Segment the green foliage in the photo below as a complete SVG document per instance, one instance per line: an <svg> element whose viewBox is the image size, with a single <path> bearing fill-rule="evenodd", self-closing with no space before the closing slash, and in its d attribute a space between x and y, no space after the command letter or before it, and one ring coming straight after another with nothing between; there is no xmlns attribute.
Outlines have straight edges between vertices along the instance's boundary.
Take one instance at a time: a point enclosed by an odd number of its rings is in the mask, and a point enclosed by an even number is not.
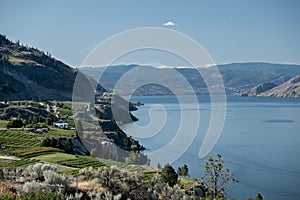
<svg viewBox="0 0 300 200"><path fill-rule="evenodd" d="M164 182L159 174L156 174L149 183L149 187L148 189L151 194L151 199L172 199L178 200L185 199L189 199L187 195L185 195L185 191L177 186L172 187L167 183Z"/></svg>
<svg viewBox="0 0 300 200"><path fill-rule="evenodd" d="M46 120L46 122L45 122L47 126L48 126L52 125L53 121L54 120L50 117L47 117Z"/></svg>
<svg viewBox="0 0 300 200"><path fill-rule="evenodd" d="M259 193L258 193L255 198L255 200L263 200L263 196Z"/></svg>
<svg viewBox="0 0 300 200"><path fill-rule="evenodd" d="M2 169L3 168L18 167L25 166L29 164L31 164L39 161L35 159L19 159L21 160L17 160L11 161L7 163L1 165Z"/></svg>
<svg viewBox="0 0 300 200"><path fill-rule="evenodd" d="M67 186L69 182L65 176L56 172L57 171L47 170L43 172L44 177L45 179L45 183L49 185L56 185L65 187Z"/></svg>
<svg viewBox="0 0 300 200"><path fill-rule="evenodd" d="M14 119L7 124L7 128L9 129L10 128L19 128L23 127L23 122L19 117L18 119Z"/></svg>
<svg viewBox="0 0 300 200"><path fill-rule="evenodd" d="M178 167L177 174L180 176L184 177L189 176L188 167L185 163L182 167Z"/></svg>
<svg viewBox="0 0 300 200"><path fill-rule="evenodd" d="M28 166L24 174L31 177L31 179L35 179L33 181L27 182L23 185L22 190L23 192L33 194L31 193L44 192L42 193L57 192L62 191L66 188L69 183L69 182L65 176L56 172L56 167L53 165L40 163L36 163L36 164Z"/></svg>
<svg viewBox="0 0 300 200"><path fill-rule="evenodd" d="M207 197L208 196L214 198L224 197L224 193L226 188L232 184L233 184L239 181L233 177L233 173L228 169L224 170L223 167L223 160L221 155L217 153L217 158L215 159L214 160L211 156L205 164L205 173L202 177L203 184L207 187L208 191Z"/></svg>
<svg viewBox="0 0 300 200"><path fill-rule="evenodd" d="M7 123L8 125L9 121L1 120L0 121L0 128L7 128Z"/></svg>
<svg viewBox="0 0 300 200"><path fill-rule="evenodd" d="M62 150L56 148L48 147L32 147L34 148L18 149L11 151L7 152L11 155L18 157L25 158L29 158L41 155L53 153L58 152L62 152Z"/></svg>
<svg viewBox="0 0 300 200"><path fill-rule="evenodd" d="M35 135L31 134L26 134L23 132L6 130L4 131L0 131L0 137L1 145L7 148L6 150L7 151L7 149L18 149L31 148L37 146L39 146L40 143L41 142L36 139ZM11 153L7 152L6 153L10 154Z"/></svg>
<svg viewBox="0 0 300 200"><path fill-rule="evenodd" d="M51 147L58 148L60 147L60 143L58 138L50 137L46 137L42 140L41 145L43 147Z"/></svg>
<svg viewBox="0 0 300 200"><path fill-rule="evenodd" d="M73 115L73 111L69 109L60 108L56 110L58 111L58 112L63 115L72 116Z"/></svg>
<svg viewBox="0 0 300 200"><path fill-rule="evenodd" d="M4 174L2 169L0 169L0 181L4 180Z"/></svg>
<svg viewBox="0 0 300 200"><path fill-rule="evenodd" d="M26 170L25 169L25 174L28 175L29 175L33 178L41 181L45 180L45 178L44 176L46 171L56 171L56 167L52 165L48 164L36 163L36 164L28 166Z"/></svg>
<svg viewBox="0 0 300 200"><path fill-rule="evenodd" d="M34 181L30 181L32 182L27 182L22 186L22 190L24 193L28 193L32 194L40 192L51 192L48 189L47 184L40 182Z"/></svg>
<svg viewBox="0 0 300 200"><path fill-rule="evenodd" d="M255 195L255 200L263 200L263 196L259 193L257 193L256 197ZM247 200L254 200L254 198L250 197L248 197Z"/></svg>
<svg viewBox="0 0 300 200"><path fill-rule="evenodd" d="M59 200L62 198L59 198L56 194L52 193L43 193L40 191L35 192L37 193L23 194L16 196L7 194L3 196L1 196L1 200Z"/></svg>
<svg viewBox="0 0 300 200"><path fill-rule="evenodd" d="M170 187L172 187L177 183L178 179L178 174L177 174L172 166L168 164L167 163L163 169L162 168L161 177L163 182L168 183Z"/></svg>
<svg viewBox="0 0 300 200"><path fill-rule="evenodd" d="M100 167L104 165L104 164L95 158L88 156L77 156L73 159L69 159L58 161L57 164L58 164L70 167L78 168L91 167L89 166L96 167Z"/></svg>

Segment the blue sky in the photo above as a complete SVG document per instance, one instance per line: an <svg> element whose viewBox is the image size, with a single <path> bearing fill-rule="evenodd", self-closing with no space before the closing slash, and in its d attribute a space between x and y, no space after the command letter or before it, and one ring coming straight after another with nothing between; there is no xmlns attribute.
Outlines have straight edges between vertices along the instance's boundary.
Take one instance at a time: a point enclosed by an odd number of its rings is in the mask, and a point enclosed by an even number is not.
<svg viewBox="0 0 300 200"><path fill-rule="evenodd" d="M78 66L92 49L98 44L109 37L120 32L135 28L146 27L164 27L163 24L169 21L175 22L176 26L168 26L168 28L184 33L191 37L204 47L216 63L260 61L279 63L293 63L300 64L300 1L296 0L227 0L171 1L145 1L139 0L117 1L67 1L56 0L52 1L34 0L23 1L11 0L0 0L0 33L15 41L19 40L23 43L49 52L55 57L73 66ZM136 62L141 63L150 61L141 59ZM177 63L167 62L163 64L177 65ZM127 62L135 62L128 58Z"/></svg>

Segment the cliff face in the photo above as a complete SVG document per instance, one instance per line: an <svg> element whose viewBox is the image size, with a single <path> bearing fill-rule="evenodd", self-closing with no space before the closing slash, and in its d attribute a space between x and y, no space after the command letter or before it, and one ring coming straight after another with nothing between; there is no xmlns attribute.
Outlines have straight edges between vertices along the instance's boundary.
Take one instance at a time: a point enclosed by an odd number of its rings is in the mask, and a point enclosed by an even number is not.
<svg viewBox="0 0 300 200"><path fill-rule="evenodd" d="M297 75L286 82L278 86L271 89L260 94L259 95L259 96L263 96L270 97L270 96L277 97L300 97L300 74Z"/></svg>

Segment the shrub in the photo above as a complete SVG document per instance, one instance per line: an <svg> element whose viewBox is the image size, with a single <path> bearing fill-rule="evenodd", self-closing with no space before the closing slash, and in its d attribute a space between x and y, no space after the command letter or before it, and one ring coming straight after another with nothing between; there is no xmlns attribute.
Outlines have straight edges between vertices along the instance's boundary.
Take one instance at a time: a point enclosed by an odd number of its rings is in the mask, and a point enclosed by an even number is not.
<svg viewBox="0 0 300 200"><path fill-rule="evenodd" d="M56 167L52 165L48 164L37 163L33 165L29 165L25 171L26 176L27 175L29 175L33 178L40 181L44 181L44 172L47 171L56 171Z"/></svg>
<svg viewBox="0 0 300 200"><path fill-rule="evenodd" d="M46 171L44 171L43 176L44 174L45 182L45 183L50 185L61 186L66 187L68 185L68 181L66 177L65 176L54 171L48 170Z"/></svg>
<svg viewBox="0 0 300 200"><path fill-rule="evenodd" d="M83 180L90 180L95 174L95 169L94 171L93 167L88 167L80 169L79 174L83 176L84 177Z"/></svg>
<svg viewBox="0 0 300 200"><path fill-rule="evenodd" d="M23 185L22 190L25 193L36 193L41 192L45 193L46 192L50 192L49 187L48 189L47 184L41 182L31 181L32 182L27 182Z"/></svg>

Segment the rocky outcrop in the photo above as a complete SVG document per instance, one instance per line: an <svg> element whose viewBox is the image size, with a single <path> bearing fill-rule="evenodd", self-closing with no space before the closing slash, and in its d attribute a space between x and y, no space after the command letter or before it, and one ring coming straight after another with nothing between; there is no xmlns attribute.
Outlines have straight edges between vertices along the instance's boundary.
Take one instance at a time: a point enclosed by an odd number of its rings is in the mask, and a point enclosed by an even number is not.
<svg viewBox="0 0 300 200"><path fill-rule="evenodd" d="M271 89L260 94L259 95L259 96L274 97L300 97L300 74L297 75L286 82L278 86Z"/></svg>
<svg viewBox="0 0 300 200"><path fill-rule="evenodd" d="M263 83L259 84L260 85L254 87L247 91L240 94L240 96L257 96L262 93L271 89L277 86L276 84L272 83Z"/></svg>
<svg viewBox="0 0 300 200"><path fill-rule="evenodd" d="M254 87L247 91L239 94L239 96L252 96L271 97L300 97L300 74L299 74L282 84L277 86L273 83L264 83L257 85L259 86Z"/></svg>

